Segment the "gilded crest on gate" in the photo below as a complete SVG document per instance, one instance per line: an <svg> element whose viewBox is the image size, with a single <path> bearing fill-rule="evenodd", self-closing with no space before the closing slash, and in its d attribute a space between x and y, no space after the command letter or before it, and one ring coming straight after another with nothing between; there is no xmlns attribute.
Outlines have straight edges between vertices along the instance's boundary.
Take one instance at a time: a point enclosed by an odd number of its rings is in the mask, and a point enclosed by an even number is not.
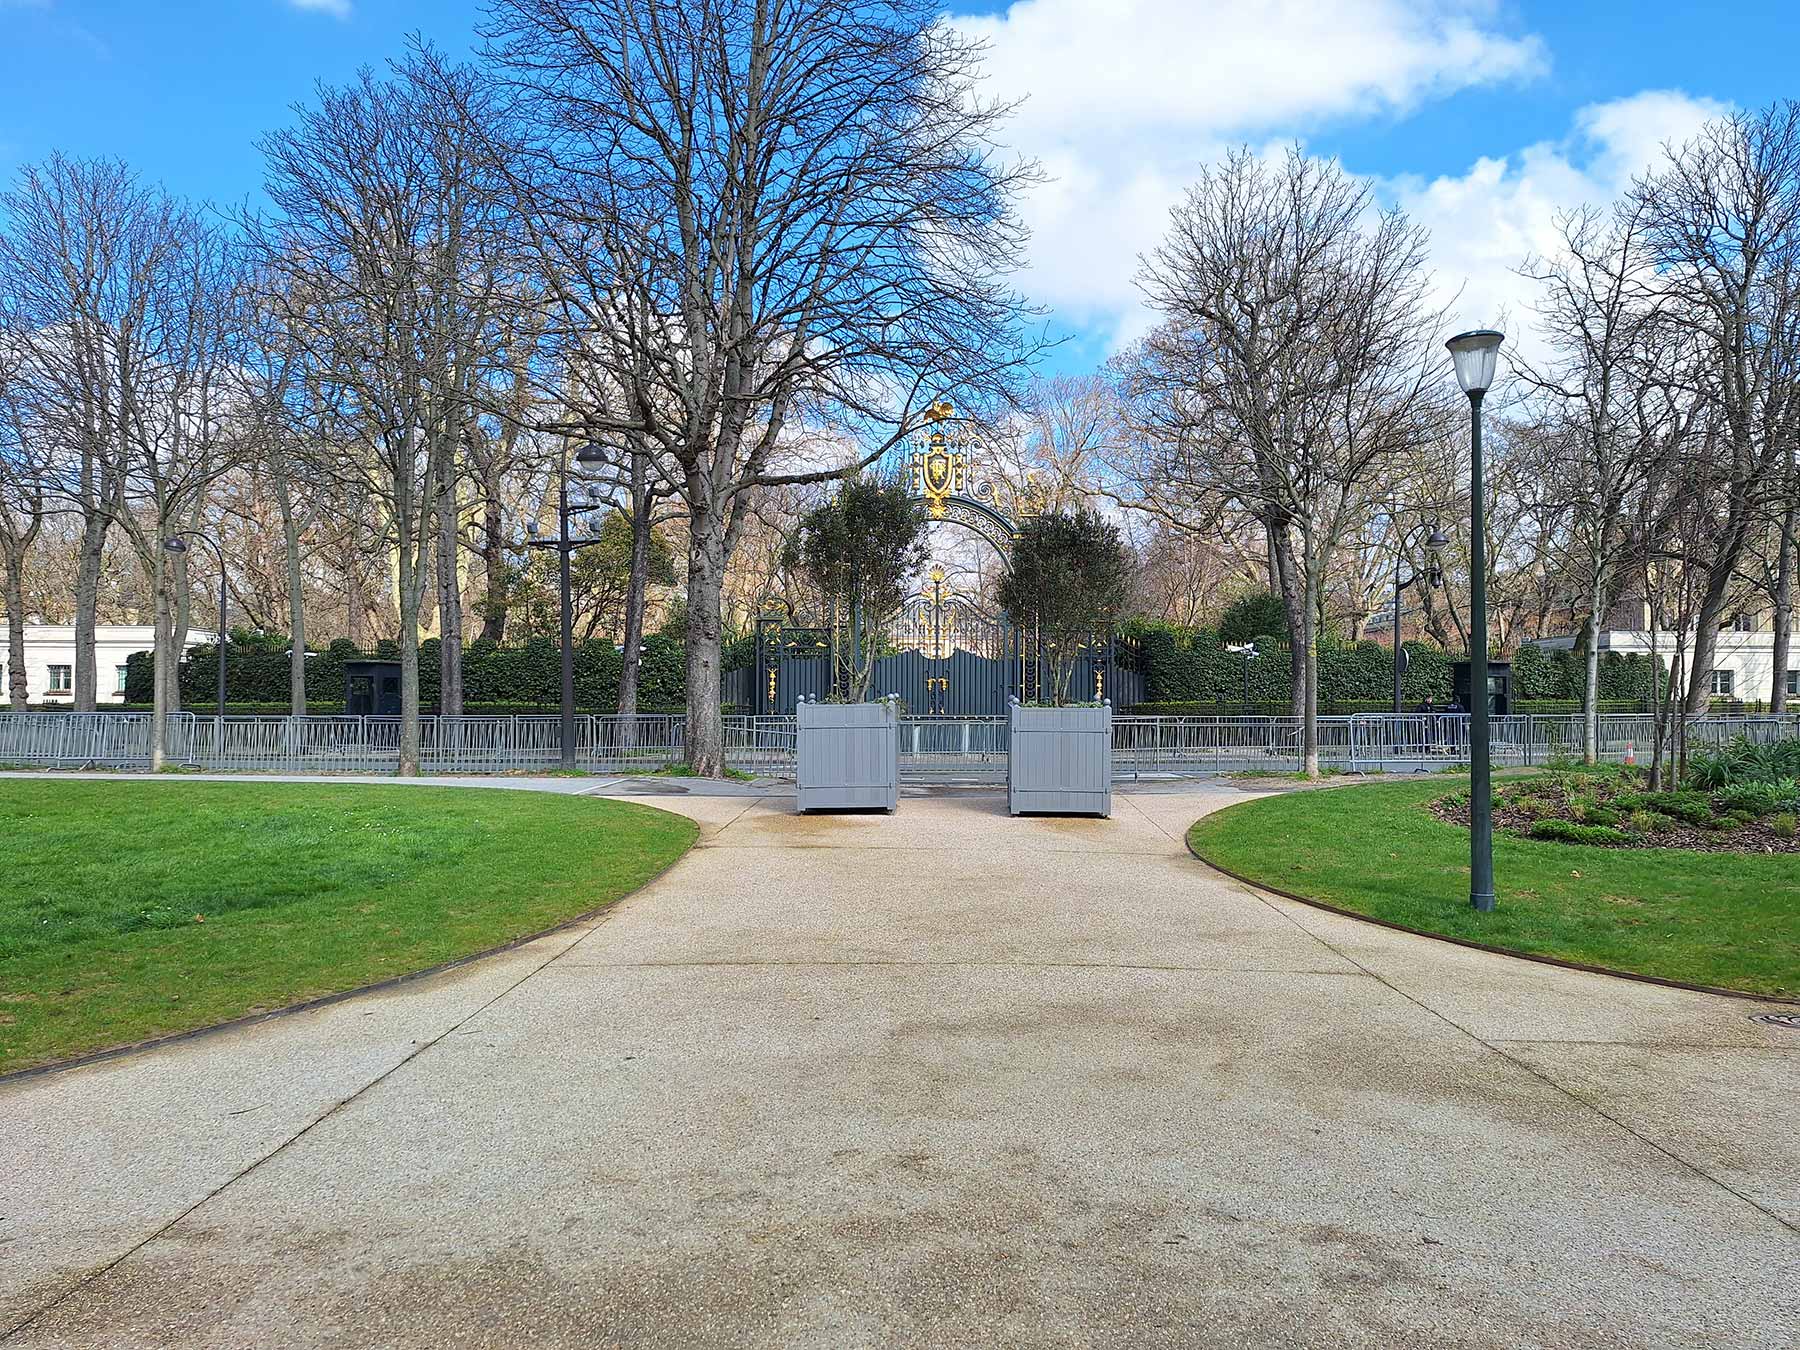
<svg viewBox="0 0 1800 1350"><path fill-rule="evenodd" d="M914 453L912 460L914 492L925 500L931 515L937 519L945 516L947 499L964 491L967 475L967 460L962 450L954 446L940 424L954 416L954 406L947 400L938 400L925 411L924 419L934 427L926 438L924 448Z"/></svg>

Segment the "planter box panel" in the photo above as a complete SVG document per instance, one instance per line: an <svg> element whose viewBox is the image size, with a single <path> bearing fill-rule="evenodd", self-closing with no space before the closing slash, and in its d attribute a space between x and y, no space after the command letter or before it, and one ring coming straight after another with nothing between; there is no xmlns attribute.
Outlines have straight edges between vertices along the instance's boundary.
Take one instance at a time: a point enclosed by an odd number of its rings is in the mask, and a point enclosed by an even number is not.
<svg viewBox="0 0 1800 1350"><path fill-rule="evenodd" d="M873 704L837 705L802 703L797 709L796 800L799 811L826 809L896 809L898 797L898 722L896 705L886 702Z"/></svg>
<svg viewBox="0 0 1800 1350"><path fill-rule="evenodd" d="M876 810L891 812L896 808L896 795L892 789L884 786L854 787L844 786L797 789L797 810L803 813L816 810Z"/></svg>
<svg viewBox="0 0 1800 1350"><path fill-rule="evenodd" d="M1015 815L1029 812L1110 815L1111 797L1112 730L1111 708L1027 708L1014 704L1009 715L1010 748L1008 766L1009 811Z"/></svg>
<svg viewBox="0 0 1800 1350"><path fill-rule="evenodd" d="M1017 790L1009 794L1009 810L1011 815L1030 814L1052 814L1110 816L1110 792L1077 792L1064 790L1044 791Z"/></svg>

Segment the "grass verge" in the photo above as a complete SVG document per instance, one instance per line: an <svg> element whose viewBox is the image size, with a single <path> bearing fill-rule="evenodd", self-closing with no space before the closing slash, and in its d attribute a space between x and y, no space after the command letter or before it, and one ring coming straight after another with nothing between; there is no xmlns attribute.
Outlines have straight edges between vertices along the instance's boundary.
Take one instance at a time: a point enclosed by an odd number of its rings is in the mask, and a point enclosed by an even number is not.
<svg viewBox="0 0 1800 1350"><path fill-rule="evenodd" d="M1793 856L1703 853L1672 849L1596 848L1495 835L1497 909L1482 915L1468 907L1469 833L1432 815L1428 804L1451 786L1439 779L1284 794L1234 806L1200 819L1190 830L1189 843L1201 857L1254 882L1425 932L1654 977L1766 995L1800 997L1800 871Z"/></svg>
<svg viewBox="0 0 1800 1350"><path fill-rule="evenodd" d="M209 1025L408 974L512 941L607 905L650 879L685 851L698 835L690 820L630 803L512 791L311 784L198 784L17 780L0 785L0 1073Z"/></svg>

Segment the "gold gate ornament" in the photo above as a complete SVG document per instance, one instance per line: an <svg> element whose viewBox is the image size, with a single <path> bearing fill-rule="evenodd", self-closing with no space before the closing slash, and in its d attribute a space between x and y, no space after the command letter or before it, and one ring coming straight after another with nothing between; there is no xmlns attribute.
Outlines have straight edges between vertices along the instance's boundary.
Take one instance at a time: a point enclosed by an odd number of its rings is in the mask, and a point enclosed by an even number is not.
<svg viewBox="0 0 1800 1350"><path fill-rule="evenodd" d="M962 451L953 447L943 428L937 425L954 416L954 406L947 400L939 400L926 409L924 418L933 428L926 440L925 448L912 456L914 494L924 499L933 518L945 518L948 498L964 493L967 476L967 458Z"/></svg>

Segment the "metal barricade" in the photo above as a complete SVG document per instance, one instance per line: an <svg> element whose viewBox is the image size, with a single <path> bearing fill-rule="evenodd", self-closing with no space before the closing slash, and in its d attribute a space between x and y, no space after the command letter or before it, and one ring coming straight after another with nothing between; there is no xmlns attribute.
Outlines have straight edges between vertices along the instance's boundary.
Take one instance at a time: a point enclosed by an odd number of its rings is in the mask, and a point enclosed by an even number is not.
<svg viewBox="0 0 1800 1350"><path fill-rule="evenodd" d="M307 716L216 717L182 712L168 718L167 761L207 770L305 774L391 774L400 763L402 721L393 717ZM1303 727L1292 717L1116 716L1113 722L1115 776L1189 776L1230 772L1293 773L1302 767ZM1422 772L1468 764L1471 718L1466 714L1371 714L1317 719L1320 767L1358 772ZM148 763L152 717L146 713L0 713L0 766L142 769ZM561 763L561 722L555 715L420 718L420 770L429 774L533 773L553 770ZM907 717L899 726L902 779L1000 781L1006 770L1007 721L997 717ZM653 771L681 762L685 752L685 718L654 713L630 717L583 715L576 719L576 764L584 771L613 774ZM1577 715L1495 717L1490 722L1492 761L1498 767L1536 766L1581 760L1584 721ZM733 770L764 776L792 775L795 761L795 722L791 716L736 716L724 718L725 761ZM1718 749L1741 737L1759 743L1800 735L1800 715L1709 716L1686 723L1689 746ZM1653 717L1611 714L1598 720L1598 758L1603 762L1649 759L1654 733Z"/></svg>

